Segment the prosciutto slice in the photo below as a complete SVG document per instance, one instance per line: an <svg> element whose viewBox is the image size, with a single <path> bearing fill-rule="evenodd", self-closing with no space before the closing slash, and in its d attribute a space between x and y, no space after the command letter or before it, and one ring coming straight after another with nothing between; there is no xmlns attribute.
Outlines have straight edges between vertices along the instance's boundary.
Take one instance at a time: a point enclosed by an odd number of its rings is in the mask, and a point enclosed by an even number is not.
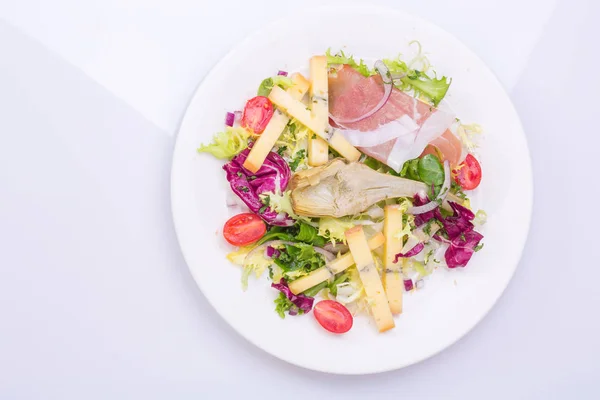
<svg viewBox="0 0 600 400"><path fill-rule="evenodd" d="M358 122L349 123L338 126L346 139L366 154L384 163L399 172L405 161L418 157L430 143L441 137L453 122L455 117L452 112L437 109L393 87L391 96L385 105L371 116ZM329 75L329 110L333 120L350 120L359 117L375 107L384 95L384 87L380 76L365 77L348 65L344 65L333 75Z"/></svg>
<svg viewBox="0 0 600 400"><path fill-rule="evenodd" d="M453 168L459 164L462 154L462 144L458 138L449 130L446 130L441 136L430 142L421 155L432 154L440 156L442 163L447 159Z"/></svg>

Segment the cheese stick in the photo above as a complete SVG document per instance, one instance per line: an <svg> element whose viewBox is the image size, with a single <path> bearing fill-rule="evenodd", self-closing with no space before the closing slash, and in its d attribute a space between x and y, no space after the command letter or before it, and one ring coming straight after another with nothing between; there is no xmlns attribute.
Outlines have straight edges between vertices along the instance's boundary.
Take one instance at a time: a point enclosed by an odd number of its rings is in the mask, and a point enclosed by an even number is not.
<svg viewBox="0 0 600 400"><path fill-rule="evenodd" d="M270 151L272 150L279 137L289 122L289 117L278 109L275 109L272 117L262 134L258 138L243 165L247 169L254 173L260 169ZM309 87L309 83L303 75L295 73L290 76L294 84L286 90L289 96L298 101L302 99Z"/></svg>
<svg viewBox="0 0 600 400"><path fill-rule="evenodd" d="M396 255L402 252L403 242L403 237L398 238L397 233L402 230L402 210L400 205L396 204L394 205L387 205L384 210L384 234L385 238L384 251L384 272L383 277L385 290L388 300L391 312L394 314L398 314L402 313L402 304L403 282L401 262L395 263Z"/></svg>
<svg viewBox="0 0 600 400"><path fill-rule="evenodd" d="M275 86L269 95L269 99L276 105L288 114L296 119L317 135L328 142L329 145L345 158L351 161L357 161L362 154L344 138L339 131L329 126L329 124L324 124L322 120L314 118L311 113L301 101L294 99L282 89L277 86Z"/></svg>
<svg viewBox="0 0 600 400"><path fill-rule="evenodd" d="M354 258L369 304L379 332L383 332L393 328L395 325L388 301L378 272L376 268L374 259L367 242L362 226L357 226L346 231L345 234L350 250Z"/></svg>
<svg viewBox="0 0 600 400"><path fill-rule="evenodd" d="M336 259L330 262L326 265L312 272L307 275L289 283L289 287L293 294L297 294L301 293L310 288L315 286L354 265L354 259L351 253L347 251L347 253ZM378 233L368 240L369 249L373 250L384 244L384 237L382 233Z"/></svg>
<svg viewBox="0 0 600 400"><path fill-rule="evenodd" d="M329 116L328 95L328 75L327 60L325 56L313 56L310 60L310 76L311 80L310 97L311 107L313 118L319 120L321 124L327 125ZM328 159L328 146L326 142L315 134L310 134L308 141L308 164L311 166L319 166L327 163Z"/></svg>
<svg viewBox="0 0 600 400"><path fill-rule="evenodd" d="M319 137L315 134L312 134L308 140L308 164L311 166L318 166L326 164L328 161L329 151L329 147L326 141Z"/></svg>

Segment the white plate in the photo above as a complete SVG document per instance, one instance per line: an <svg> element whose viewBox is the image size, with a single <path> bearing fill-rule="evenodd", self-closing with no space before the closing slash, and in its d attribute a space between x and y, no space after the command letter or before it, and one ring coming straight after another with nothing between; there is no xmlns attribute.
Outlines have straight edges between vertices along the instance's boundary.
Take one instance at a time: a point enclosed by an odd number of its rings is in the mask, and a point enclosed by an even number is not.
<svg viewBox="0 0 600 400"><path fill-rule="evenodd" d="M291 16L265 28L243 41L217 64L198 88L183 119L175 149L172 171L172 204L175 226L183 253L193 276L207 299L233 328L255 345L281 359L309 369L344 374L367 374L396 369L418 362L439 352L458 340L476 325L498 300L515 271L527 236L532 207L532 179L529 155L525 138L518 116L499 82L482 61L454 37L432 24L402 12L371 7L328 7ZM207 155L197 155L198 143L209 141L214 132L222 130L225 112L241 108L246 100L254 95L260 81L280 69L289 71L306 70L309 57L324 52L329 46L368 60L410 53L409 41L418 39L439 73L454 78L447 99L463 121L478 122L485 128L486 140L480 151L484 179L474 199L475 206L486 209L489 217L484 230L485 248L476 254L467 268L455 270L438 269L422 290L405 295L404 313L396 319L396 329L379 335L369 317L357 317L350 333L337 336L328 333L319 326L312 315L280 319L274 311L275 290L270 288L267 279L251 280L248 291L242 292L240 286L240 269L228 263L224 256L229 249L222 239L220 230L228 216L225 200L227 184L220 162Z"/></svg>

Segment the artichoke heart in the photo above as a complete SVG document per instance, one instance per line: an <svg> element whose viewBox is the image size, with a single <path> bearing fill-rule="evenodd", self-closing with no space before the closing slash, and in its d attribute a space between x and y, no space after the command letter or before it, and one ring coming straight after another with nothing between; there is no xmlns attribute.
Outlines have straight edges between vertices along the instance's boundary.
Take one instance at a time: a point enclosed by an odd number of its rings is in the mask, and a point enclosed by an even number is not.
<svg viewBox="0 0 600 400"><path fill-rule="evenodd" d="M425 191L427 187L424 183L377 172L361 163L355 162L348 163L342 159L336 158L325 165L296 173L292 178L290 186L292 206L296 214L311 217L323 217L328 216L337 218L360 213L364 211L374 204L386 199L404 197L411 197L420 191Z"/></svg>

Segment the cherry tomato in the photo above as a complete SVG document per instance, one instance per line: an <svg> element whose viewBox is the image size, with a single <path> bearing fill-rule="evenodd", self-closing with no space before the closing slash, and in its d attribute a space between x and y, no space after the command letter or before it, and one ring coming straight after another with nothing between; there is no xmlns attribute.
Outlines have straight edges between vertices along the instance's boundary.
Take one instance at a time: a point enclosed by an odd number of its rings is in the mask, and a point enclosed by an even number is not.
<svg viewBox="0 0 600 400"><path fill-rule="evenodd" d="M471 190L475 189L479 185L481 181L482 175L481 167L477 159L470 154L468 154L464 161L460 164L454 172L456 173L455 180L464 190Z"/></svg>
<svg viewBox="0 0 600 400"><path fill-rule="evenodd" d="M353 317L347 308L342 304L332 300L323 300L314 305L314 315L321 326L328 331L338 334L344 333L350 330L353 324Z"/></svg>
<svg viewBox="0 0 600 400"><path fill-rule="evenodd" d="M260 217L251 213L242 213L233 217L226 222L223 229L223 234L226 241L235 246L244 246L258 241L266 232L266 225Z"/></svg>
<svg viewBox="0 0 600 400"><path fill-rule="evenodd" d="M271 118L274 112L273 106L271 102L267 97L261 96L257 96L247 101L242 115L241 122L242 126L251 130L258 135L263 132Z"/></svg>

